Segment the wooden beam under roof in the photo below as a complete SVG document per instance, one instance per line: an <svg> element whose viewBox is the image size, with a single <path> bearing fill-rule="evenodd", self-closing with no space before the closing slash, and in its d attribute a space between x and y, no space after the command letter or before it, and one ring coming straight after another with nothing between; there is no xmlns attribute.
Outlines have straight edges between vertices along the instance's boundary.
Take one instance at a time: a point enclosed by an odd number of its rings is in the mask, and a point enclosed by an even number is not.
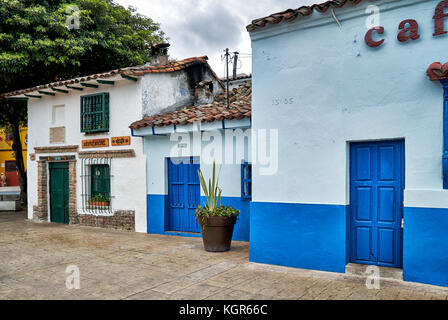
<svg viewBox="0 0 448 320"><path fill-rule="evenodd" d="M38 90L38 93L45 95L53 96L57 95L55 93L51 92L49 92Z"/></svg>
<svg viewBox="0 0 448 320"><path fill-rule="evenodd" d="M110 85L114 85L115 83L115 81L105 80L98 80L96 81L100 84Z"/></svg>
<svg viewBox="0 0 448 320"><path fill-rule="evenodd" d="M27 94L23 94L27 97L32 98L36 98L41 99L42 97L42 96Z"/></svg>
<svg viewBox="0 0 448 320"><path fill-rule="evenodd" d="M121 77L124 79L136 82L138 81L138 78L133 77L123 74L121 74Z"/></svg>
<svg viewBox="0 0 448 320"><path fill-rule="evenodd" d="M81 84L80 82L81 86L91 88L96 88L100 87L98 85L89 83L81 82Z"/></svg>
<svg viewBox="0 0 448 320"><path fill-rule="evenodd" d="M5 97L5 100L14 101L26 101L30 99L27 97Z"/></svg>
<svg viewBox="0 0 448 320"><path fill-rule="evenodd" d="M73 86L67 85L66 86L67 88L80 91L83 91L83 88Z"/></svg>
<svg viewBox="0 0 448 320"><path fill-rule="evenodd" d="M57 88L51 88L53 91L67 94L70 92L67 90L65 90Z"/></svg>

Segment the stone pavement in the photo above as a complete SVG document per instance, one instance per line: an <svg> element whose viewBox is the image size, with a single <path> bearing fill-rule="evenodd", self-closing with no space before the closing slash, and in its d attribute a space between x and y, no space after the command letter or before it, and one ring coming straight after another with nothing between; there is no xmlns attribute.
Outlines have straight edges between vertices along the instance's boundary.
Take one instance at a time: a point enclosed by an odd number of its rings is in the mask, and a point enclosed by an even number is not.
<svg viewBox="0 0 448 320"><path fill-rule="evenodd" d="M409 283L395 280L382 280L380 290L368 290L365 285L365 277L257 264L248 262L249 244L244 242L233 242L232 250L225 253L208 253L203 250L201 238L139 234L131 232L99 229L87 227L27 222L24 213L0 213L0 299L211 299L235 300L240 299L412 299L448 299L448 288ZM66 285L66 267L75 264L80 270L80 289L67 290Z"/></svg>

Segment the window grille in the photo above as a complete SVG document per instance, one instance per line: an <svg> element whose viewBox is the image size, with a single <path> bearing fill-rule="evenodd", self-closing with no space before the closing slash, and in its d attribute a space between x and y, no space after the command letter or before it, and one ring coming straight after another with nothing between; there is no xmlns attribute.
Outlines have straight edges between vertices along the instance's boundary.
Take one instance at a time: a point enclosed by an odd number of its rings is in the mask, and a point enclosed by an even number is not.
<svg viewBox="0 0 448 320"><path fill-rule="evenodd" d="M109 131L109 93L100 93L91 95L81 96L81 132L87 133L104 132Z"/></svg>
<svg viewBox="0 0 448 320"><path fill-rule="evenodd" d="M99 215L104 215L113 214L113 198L111 187L111 178L112 180L111 170L112 158L93 158L91 159L82 159L81 169L82 191L82 203L84 212L93 213Z"/></svg>
<svg viewBox="0 0 448 320"><path fill-rule="evenodd" d="M252 164L243 161L241 165L241 197L244 199L251 199L252 197Z"/></svg>

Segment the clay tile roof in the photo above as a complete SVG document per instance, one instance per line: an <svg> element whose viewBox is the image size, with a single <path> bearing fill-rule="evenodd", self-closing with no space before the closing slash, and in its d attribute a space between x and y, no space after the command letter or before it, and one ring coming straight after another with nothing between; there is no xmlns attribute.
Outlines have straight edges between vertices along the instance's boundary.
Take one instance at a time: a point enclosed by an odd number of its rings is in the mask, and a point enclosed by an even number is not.
<svg viewBox="0 0 448 320"><path fill-rule="evenodd" d="M303 6L296 9L290 9L261 18L253 20L251 24L246 27L249 32L264 28L269 24L273 25L278 24L284 21L289 22L296 20L298 17L311 15L315 10L319 12L324 13L331 8L338 8L342 7L347 3L351 3L355 5L361 2L363 0L341 0L339 1L327 1L323 3L311 5L312 6Z"/></svg>
<svg viewBox="0 0 448 320"><path fill-rule="evenodd" d="M168 64L159 66L141 66L122 68L98 74L91 75L68 80L59 81L48 84L6 93L0 94L0 98L21 95L39 90L76 84L79 83L99 79L104 79L109 78L118 74L129 76L140 77L150 73L169 73L185 69L191 66L196 65L203 64L207 66L220 85L224 90L224 85L207 62L208 58L207 56L202 56L200 57L195 57L182 60L169 62Z"/></svg>
<svg viewBox="0 0 448 320"><path fill-rule="evenodd" d="M246 83L230 91L231 102L228 110L225 97L225 93L216 96L213 103L199 106L188 106L178 110L143 118L143 119L135 122L130 125L130 128L135 129L140 129L146 127L159 127L171 125L184 125L196 122L212 122L216 121L249 118L251 117L251 94L252 92L251 83Z"/></svg>

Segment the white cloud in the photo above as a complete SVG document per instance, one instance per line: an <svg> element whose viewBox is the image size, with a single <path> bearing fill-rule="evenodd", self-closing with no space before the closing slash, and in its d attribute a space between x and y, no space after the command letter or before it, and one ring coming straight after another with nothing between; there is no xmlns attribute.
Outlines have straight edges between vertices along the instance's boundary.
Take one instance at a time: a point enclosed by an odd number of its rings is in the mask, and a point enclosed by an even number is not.
<svg viewBox="0 0 448 320"><path fill-rule="evenodd" d="M170 39L170 56L177 59L206 55L209 57L211 66L220 76L224 75L224 64L221 57L225 48L242 53L251 54L251 48L250 39L245 27L254 19L269 15L273 13L314 3L325 2L321 0L281 0L229 0L225 1L213 0L153 0L149 1L127 0L116 0L116 2L126 7L130 5L137 8L138 12L151 18L161 24L161 28ZM242 55L240 68L238 72L251 73L251 60L249 55Z"/></svg>

